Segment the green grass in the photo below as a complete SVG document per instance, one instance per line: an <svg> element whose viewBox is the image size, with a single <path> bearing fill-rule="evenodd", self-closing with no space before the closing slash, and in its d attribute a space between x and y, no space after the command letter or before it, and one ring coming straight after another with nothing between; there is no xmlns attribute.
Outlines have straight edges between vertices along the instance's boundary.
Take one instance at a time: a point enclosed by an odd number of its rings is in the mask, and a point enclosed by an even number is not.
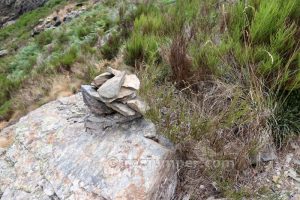
<svg viewBox="0 0 300 200"><path fill-rule="evenodd" d="M125 49L125 63L132 66L138 65L139 63L144 62L148 63L155 62L159 60L158 45L159 38L155 36L152 35L148 36L141 36L143 35L136 33L138 34L135 34L127 41Z"/></svg>

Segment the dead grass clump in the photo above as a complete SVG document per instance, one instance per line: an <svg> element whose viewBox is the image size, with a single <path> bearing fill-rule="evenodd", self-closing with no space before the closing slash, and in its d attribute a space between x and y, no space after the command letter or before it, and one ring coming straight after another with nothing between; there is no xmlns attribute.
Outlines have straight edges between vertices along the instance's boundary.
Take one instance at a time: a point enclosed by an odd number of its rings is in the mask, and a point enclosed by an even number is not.
<svg viewBox="0 0 300 200"><path fill-rule="evenodd" d="M185 87L180 90L176 89L172 84L165 82L158 84L156 80L160 73L159 69L147 65L144 70L139 73L142 83L141 94L152 107L146 116L150 119L157 125L158 131L169 137L173 142L177 144L177 153L180 161L184 161L179 167L179 182L177 190L179 198L189 193L192 199L203 199L207 198L213 194L220 196L228 193L229 198L241 195L249 195L243 190L244 186L251 182L251 177L244 173L252 169L253 162L260 151L267 144L271 142L270 135L270 131L267 120L270 114L268 107L256 101L255 95L256 91L249 92L244 90L242 85L225 83L219 80L201 81ZM233 188L234 183L238 188Z"/></svg>
<svg viewBox="0 0 300 200"><path fill-rule="evenodd" d="M69 96L77 92L79 87L82 82L83 81L78 79L74 76L71 76L67 74L63 74L61 75L53 76L48 78L42 77L37 78L28 80L23 83L24 87L21 88L17 93L13 94L12 98L14 103L13 102L15 112L14 113L10 120L12 122L17 120L26 113L27 113L50 101L54 100L60 97Z"/></svg>
<svg viewBox="0 0 300 200"><path fill-rule="evenodd" d="M186 38L182 35L177 35L173 40L170 49L169 60L168 60L172 69L173 75L172 73L173 78L178 84L182 84L184 81L188 81L191 75L191 61L188 59L187 54L187 42Z"/></svg>
<svg viewBox="0 0 300 200"><path fill-rule="evenodd" d="M184 91L190 95L184 94L193 106L193 112L202 114L200 115L212 124L205 134L200 128L190 132L190 138L182 141L178 147L179 154L183 160L193 161L193 167L185 166L181 168L179 176L183 177L180 183L179 187L197 199L208 198L207 194L210 195L214 194L217 196L226 192L228 197L234 198L241 195L248 196L247 192L243 190L244 186L253 180L245 173L251 169L255 159L263 148L272 141L270 136L271 132L268 124L269 112L267 107L257 107L248 93L244 93L240 86L227 84L217 81L210 82L202 82L198 86L198 93ZM232 183L236 185L236 189L232 189ZM203 185L203 187L198 186Z"/></svg>

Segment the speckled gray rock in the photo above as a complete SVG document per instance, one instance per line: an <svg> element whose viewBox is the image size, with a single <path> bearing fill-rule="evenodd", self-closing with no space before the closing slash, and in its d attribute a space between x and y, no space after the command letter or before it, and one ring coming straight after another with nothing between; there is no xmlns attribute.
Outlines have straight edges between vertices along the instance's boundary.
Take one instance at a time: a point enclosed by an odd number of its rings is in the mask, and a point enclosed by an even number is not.
<svg viewBox="0 0 300 200"><path fill-rule="evenodd" d="M83 85L81 86L81 90L83 97L83 99L86 105L88 106L92 113L100 115L113 113L114 111L108 107L102 102L100 101L100 97L96 90L91 86L89 85Z"/></svg>
<svg viewBox="0 0 300 200"><path fill-rule="evenodd" d="M24 199L64 199L71 200L76 199L85 200L89 199L126 200L136 199L140 200L153 199L172 199L176 184L176 170L174 166L162 161L173 159L173 151L161 143L145 137L147 135L152 135L156 132L151 122L146 121L142 118L121 124L113 124L95 133L92 127L87 131L85 125L85 120L91 116L95 119L90 120L90 126L100 127L103 121L110 122L109 118L103 119L99 116L93 116L84 104L81 93L73 96L54 101L44 105L21 119L14 125L6 128L0 132L1 137L14 135L14 142L0 154L0 190L1 200ZM112 119L117 114L111 114Z"/></svg>

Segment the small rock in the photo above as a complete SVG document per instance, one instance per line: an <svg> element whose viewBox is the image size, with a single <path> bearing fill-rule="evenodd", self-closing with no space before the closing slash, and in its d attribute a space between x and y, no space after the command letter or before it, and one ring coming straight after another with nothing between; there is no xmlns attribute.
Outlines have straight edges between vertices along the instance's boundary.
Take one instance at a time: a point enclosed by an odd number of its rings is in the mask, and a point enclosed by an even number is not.
<svg viewBox="0 0 300 200"><path fill-rule="evenodd" d="M278 183L279 177L280 176L273 176L273 178L272 179L274 183Z"/></svg>
<svg viewBox="0 0 300 200"><path fill-rule="evenodd" d="M293 200L299 200L300 198L300 194L297 194L293 195L294 196L290 199Z"/></svg>
<svg viewBox="0 0 300 200"><path fill-rule="evenodd" d="M68 22L72 20L72 18L66 15L66 16L63 17L63 22Z"/></svg>
<svg viewBox="0 0 300 200"><path fill-rule="evenodd" d="M3 23L3 27L10 26L10 25L15 24L16 20L12 20L10 21L9 21L4 24Z"/></svg>
<svg viewBox="0 0 300 200"><path fill-rule="evenodd" d="M102 97L108 99L116 98L118 95L120 91L122 85L124 81L125 76L125 72L123 72L119 74L108 80L97 90L101 98Z"/></svg>
<svg viewBox="0 0 300 200"><path fill-rule="evenodd" d="M277 156L276 156L274 148L273 149L271 145L268 145L261 153L260 155L261 161L266 162L274 160L278 159L277 158Z"/></svg>
<svg viewBox="0 0 300 200"><path fill-rule="evenodd" d="M122 73L121 71L114 69L110 67L109 66L107 71L112 74L116 76Z"/></svg>
<svg viewBox="0 0 300 200"><path fill-rule="evenodd" d="M277 157L275 153L275 149L270 145L268 145L264 147L261 152L258 153L258 154L251 157L251 162L252 164L256 164L260 162L267 162L272 161L277 159Z"/></svg>
<svg viewBox="0 0 300 200"><path fill-rule="evenodd" d="M126 88L121 87L121 89L118 95L114 100L119 99L123 99L127 97L134 97L136 96L136 92L134 90ZM112 102L111 100L110 102Z"/></svg>
<svg viewBox="0 0 300 200"><path fill-rule="evenodd" d="M190 200L190 196L192 195L189 194L187 194L183 196L182 200Z"/></svg>
<svg viewBox="0 0 300 200"><path fill-rule="evenodd" d="M1 50L0 53L0 57L6 56L8 54L8 50Z"/></svg>
<svg viewBox="0 0 300 200"><path fill-rule="evenodd" d="M136 112L126 105L123 104L118 102L114 102L110 103L107 103L106 105L116 111L120 113L125 116L132 116L136 115Z"/></svg>
<svg viewBox="0 0 300 200"><path fill-rule="evenodd" d="M287 154L285 164L288 166L292 160L294 155L292 153L288 153L290 154Z"/></svg>
<svg viewBox="0 0 300 200"><path fill-rule="evenodd" d="M300 183L300 178L296 171L293 169L289 169L287 175L296 181Z"/></svg>
<svg viewBox="0 0 300 200"><path fill-rule="evenodd" d="M298 142L291 142L291 147L295 150L296 150L300 148L298 144L296 143Z"/></svg>
<svg viewBox="0 0 300 200"><path fill-rule="evenodd" d="M122 86L125 87L132 88L136 90L139 90L140 88L140 81L136 75L134 74L130 74L132 75L126 75L125 78L124 82Z"/></svg>
<svg viewBox="0 0 300 200"><path fill-rule="evenodd" d="M138 98L135 99L127 101L127 105L134 110L142 114L144 114L149 110L149 106L144 102Z"/></svg>
<svg viewBox="0 0 300 200"><path fill-rule="evenodd" d="M156 129L154 124L148 125L145 124L145 129L143 130L143 134L145 138L151 139L153 140L157 140L157 136L158 137L156 133Z"/></svg>
<svg viewBox="0 0 300 200"><path fill-rule="evenodd" d="M295 159L294 158L293 163L300 166L300 160Z"/></svg>
<svg viewBox="0 0 300 200"><path fill-rule="evenodd" d="M52 25L55 27L56 27L60 26L62 22L58 19L59 20L55 21L56 22Z"/></svg>
<svg viewBox="0 0 300 200"><path fill-rule="evenodd" d="M105 72L105 73L98 75L100 76L95 77L95 78L91 84L96 87L98 88L99 87L103 84L109 79L113 77L113 74L109 73L110 72Z"/></svg>

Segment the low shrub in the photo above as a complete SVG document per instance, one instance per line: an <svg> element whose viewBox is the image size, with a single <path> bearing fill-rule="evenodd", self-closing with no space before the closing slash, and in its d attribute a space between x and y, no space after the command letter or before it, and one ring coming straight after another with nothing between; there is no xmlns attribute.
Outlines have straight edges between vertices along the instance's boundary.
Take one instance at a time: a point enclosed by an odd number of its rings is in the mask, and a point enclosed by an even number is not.
<svg viewBox="0 0 300 200"><path fill-rule="evenodd" d="M125 63L132 66L138 66L142 62L150 63L154 63L160 60L160 58L158 50L158 38L154 36L145 36L138 34L133 34L129 40L127 42L125 48Z"/></svg>
<svg viewBox="0 0 300 200"><path fill-rule="evenodd" d="M0 120L8 120L12 112L12 105L10 101L6 101L5 103L0 106Z"/></svg>
<svg viewBox="0 0 300 200"><path fill-rule="evenodd" d="M135 20L134 25L134 30L137 32L139 32L144 35L155 34L163 33L161 32L163 29L163 21L162 17L160 13L153 13L146 15L142 14L140 17Z"/></svg>
<svg viewBox="0 0 300 200"><path fill-rule="evenodd" d="M53 31L45 31L43 32L37 36L35 41L36 41L38 45L42 47L49 44L53 41L54 37L53 39Z"/></svg>
<svg viewBox="0 0 300 200"><path fill-rule="evenodd" d="M113 32L109 37L106 43L102 46L100 51L104 58L110 60L117 56L120 47L122 43L121 36L117 33Z"/></svg>
<svg viewBox="0 0 300 200"><path fill-rule="evenodd" d="M9 75L10 79L15 80L23 80L31 71L36 63L37 56L40 51L40 50L37 44L33 43L29 45L20 50L20 52L15 56L13 60L9 65Z"/></svg>

